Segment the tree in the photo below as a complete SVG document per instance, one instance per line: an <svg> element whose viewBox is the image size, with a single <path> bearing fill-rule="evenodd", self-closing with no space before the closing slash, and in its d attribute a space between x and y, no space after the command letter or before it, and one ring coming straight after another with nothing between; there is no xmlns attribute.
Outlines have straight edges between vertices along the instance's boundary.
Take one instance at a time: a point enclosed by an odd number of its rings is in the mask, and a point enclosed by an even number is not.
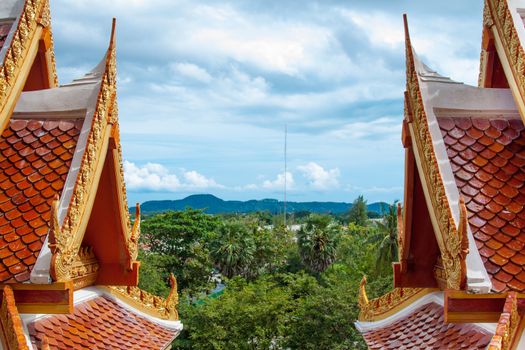
<svg viewBox="0 0 525 350"><path fill-rule="evenodd" d="M180 348L179 343L185 343L184 336L191 341L191 350L226 349L238 350L251 349L283 349L289 332L288 325L292 316L298 305L309 293L313 293L317 288L316 279L302 274L284 275L264 276L251 283L237 276L230 281L228 287L223 295L216 299L207 299L203 304L186 306L184 324L187 333L175 341L174 348Z"/></svg>
<svg viewBox="0 0 525 350"><path fill-rule="evenodd" d="M397 223L398 225L397 200L391 205L389 205L388 212L384 217L383 222L377 222L378 229L375 234L372 235L371 242L374 242L377 248L376 270L381 274L391 270L391 263L398 260L398 253L397 238L398 236Z"/></svg>
<svg viewBox="0 0 525 350"><path fill-rule="evenodd" d="M141 222L142 235L141 240L146 248L143 256L155 255L156 264L154 268L167 280L167 276L171 271L177 278L180 291L186 289L194 294L210 288L210 280L213 267L207 247L208 236L212 234L218 224L218 220L214 217L206 214L199 210L187 209L183 211L171 211L153 216ZM147 258L143 261L147 264L149 260Z"/></svg>
<svg viewBox="0 0 525 350"><path fill-rule="evenodd" d="M349 211L349 222L352 222L360 226L366 226L368 218L367 202L361 194L353 201L352 206Z"/></svg>
<svg viewBox="0 0 525 350"><path fill-rule="evenodd" d="M252 233L253 227L248 227L246 222L236 221L226 221L221 224L216 231L210 243L210 252L216 266L224 276L231 278L236 275L249 276L250 265L253 261L256 249L254 238Z"/></svg>
<svg viewBox="0 0 525 350"><path fill-rule="evenodd" d="M317 214L311 214L307 220L297 233L297 238L299 253L303 263L311 272L318 274L322 272L335 260L336 256L337 241L340 231L340 227L334 223L331 217Z"/></svg>

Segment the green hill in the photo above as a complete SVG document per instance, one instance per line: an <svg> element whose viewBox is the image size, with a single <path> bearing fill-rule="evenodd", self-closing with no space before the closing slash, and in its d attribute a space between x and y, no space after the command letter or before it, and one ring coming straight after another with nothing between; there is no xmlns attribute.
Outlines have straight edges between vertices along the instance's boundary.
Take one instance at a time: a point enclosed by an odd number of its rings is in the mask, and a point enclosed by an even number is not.
<svg viewBox="0 0 525 350"><path fill-rule="evenodd" d="M188 207L196 209L203 209L208 213L212 214L227 213L246 213L260 211L268 211L272 213L278 213L283 211L283 202L275 199L269 199L240 201L230 200L226 201L210 194L199 194L189 196L183 199L175 200L163 200L147 201L141 204L141 210L143 214L149 214L167 211L168 210L182 210ZM320 213L333 213L335 214L347 212L352 205L351 203L339 202L287 202L287 213L305 211ZM387 210L389 204L382 202L368 203L368 211L375 212L379 214ZM134 212L134 209L129 210Z"/></svg>

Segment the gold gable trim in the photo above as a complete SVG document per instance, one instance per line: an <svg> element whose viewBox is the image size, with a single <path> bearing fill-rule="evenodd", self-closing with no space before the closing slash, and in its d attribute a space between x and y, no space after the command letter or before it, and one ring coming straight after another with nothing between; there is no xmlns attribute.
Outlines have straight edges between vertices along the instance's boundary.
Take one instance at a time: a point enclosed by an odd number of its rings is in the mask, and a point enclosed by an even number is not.
<svg viewBox="0 0 525 350"><path fill-rule="evenodd" d="M177 281L173 274L171 274L170 279L171 289L168 297L165 299L147 292L137 287L127 286L116 286L102 287L111 294L139 310L151 316L166 320L174 321L179 320L177 308L179 300L177 289Z"/></svg>
<svg viewBox="0 0 525 350"><path fill-rule="evenodd" d="M92 196L92 187L97 172L104 161L101 156L105 147L107 147L106 132L110 118L111 120L113 102L116 97L116 64L114 34L114 26L113 26L110 44L106 56L106 65L101 80L101 84L96 107L85 150L81 162L74 189L68 206L68 210L61 226L57 223L50 228L49 239L52 255L50 273L53 281L69 281L72 277L72 266L79 251L82 239L78 233L89 197Z"/></svg>
<svg viewBox="0 0 525 350"><path fill-rule="evenodd" d="M371 300L368 299L366 292L366 278L363 276L359 289L359 293L358 302L360 309L358 320L362 322L375 322L386 318L396 313L422 297L437 290L438 289L426 288L396 288L382 296Z"/></svg>
<svg viewBox="0 0 525 350"><path fill-rule="evenodd" d="M465 251L465 241L468 247L467 229L458 230L455 223L445 190L434 149L427 118L424 107L410 39L406 15L404 15L405 27L407 78L407 119L412 130L415 147L415 152L418 156L423 171L419 174L424 176L426 191L430 200L432 213L437 223L439 231L436 238L440 251L447 283L446 288L459 290L466 288L466 265L465 261L468 250Z"/></svg>
<svg viewBox="0 0 525 350"><path fill-rule="evenodd" d="M0 345L3 345L8 350L27 350L29 349L27 345L23 329L23 325L16 306L13 292L10 286L4 286L0 294L1 299L0 310Z"/></svg>
<svg viewBox="0 0 525 350"><path fill-rule="evenodd" d="M509 292L506 299L503 310L497 325L495 333L488 347L488 350L508 350L514 348L513 343L520 338L514 339L518 336L517 332L520 321L520 317L518 313L518 296L516 292Z"/></svg>
<svg viewBox="0 0 525 350"><path fill-rule="evenodd" d="M484 26L490 29L494 35L495 42L497 51L508 81L523 119L525 120L525 52L520 42L511 12L508 5L507 0L486 0L484 11ZM485 70L482 53L482 71Z"/></svg>
<svg viewBox="0 0 525 350"><path fill-rule="evenodd" d="M36 55L38 48L38 41L42 34L42 30L49 30L51 43L52 43L52 36L50 30L49 0L26 0L22 10L18 24L0 67L0 131L4 129L15 106L18 97L22 90L25 79L19 79L20 74L28 76L32 61L28 62L28 57ZM54 52L52 45L50 52L51 72L56 82L56 74Z"/></svg>
<svg viewBox="0 0 525 350"><path fill-rule="evenodd" d="M77 256L83 239L82 226L86 224L87 220L85 213L90 201L94 196L96 184L95 180L99 177L106 156L113 156L116 164L116 176L119 198L120 211L125 245L128 264L127 268L131 271L138 254L138 240L140 232L140 212L133 228L131 229L129 213L127 209L127 200L122 162L122 154L119 136L118 111L116 93L116 66L115 19L113 21L110 44L106 54L106 64L101 79L101 85L93 119L88 138L73 192L68 206L68 210L61 226L57 224L51 225L49 239L52 255L50 273L53 281L67 281L75 278L73 266L78 264ZM116 149L110 149L109 144L110 135L114 137L116 144Z"/></svg>

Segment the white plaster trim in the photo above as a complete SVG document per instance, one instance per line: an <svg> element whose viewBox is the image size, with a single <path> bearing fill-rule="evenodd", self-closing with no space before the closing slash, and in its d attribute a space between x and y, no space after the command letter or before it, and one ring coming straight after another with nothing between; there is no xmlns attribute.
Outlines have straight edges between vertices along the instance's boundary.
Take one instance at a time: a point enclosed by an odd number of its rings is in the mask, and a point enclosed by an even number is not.
<svg viewBox="0 0 525 350"><path fill-rule="evenodd" d="M434 292L425 295L406 307L394 314L382 320L377 321L373 322L366 322L356 321L355 324L356 327L359 332L363 333L380 328L383 328L409 315L414 311L420 307L429 303L433 302L443 307L444 292Z"/></svg>
<svg viewBox="0 0 525 350"><path fill-rule="evenodd" d="M452 84L438 80L422 80L420 76L439 75L420 62L414 51L414 59L418 76L424 108L427 118L428 124L439 169L443 182L445 190L455 223L459 223L459 193L438 122L436 112L444 108L476 112L480 110L505 111L507 113L518 113L515 102L509 89L486 89L460 84ZM476 293L489 293L492 288L491 280L482 261L469 225L468 224L469 253L466 258L467 268L467 287L469 291Z"/></svg>
<svg viewBox="0 0 525 350"><path fill-rule="evenodd" d="M105 296L115 302L120 306L134 314L138 315L156 324L177 332L174 338L182 331L183 325L181 321L170 321L157 318L144 313L141 311L133 307L101 288L91 286L74 292L73 298L75 306L83 303L99 296ZM37 321L41 319L54 316L53 314L20 314L27 343L30 349L34 347L31 343L28 328L27 328L30 323Z"/></svg>

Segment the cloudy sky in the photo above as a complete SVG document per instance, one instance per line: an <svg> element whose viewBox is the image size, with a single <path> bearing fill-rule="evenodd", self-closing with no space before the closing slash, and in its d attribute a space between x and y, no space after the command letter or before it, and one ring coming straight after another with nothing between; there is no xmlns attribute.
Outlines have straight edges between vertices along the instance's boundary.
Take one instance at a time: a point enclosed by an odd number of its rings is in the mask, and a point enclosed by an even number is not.
<svg viewBox="0 0 525 350"><path fill-rule="evenodd" d="M119 81L119 108L129 202L157 199L177 199L193 193L212 193L226 199L281 198L285 177L289 186L289 199L299 201L320 200L351 201L361 193L370 201L402 199L403 173L403 150L400 140L405 72L402 13L408 13L413 43L418 53L432 68L459 81L475 84L479 65L482 7L482 0L432 2L400 0L355 1L349 0L112 0L51 0L59 80L64 83L88 71L101 59L108 42L111 18L116 16ZM284 174L283 149L285 124L288 128L288 172Z"/></svg>

